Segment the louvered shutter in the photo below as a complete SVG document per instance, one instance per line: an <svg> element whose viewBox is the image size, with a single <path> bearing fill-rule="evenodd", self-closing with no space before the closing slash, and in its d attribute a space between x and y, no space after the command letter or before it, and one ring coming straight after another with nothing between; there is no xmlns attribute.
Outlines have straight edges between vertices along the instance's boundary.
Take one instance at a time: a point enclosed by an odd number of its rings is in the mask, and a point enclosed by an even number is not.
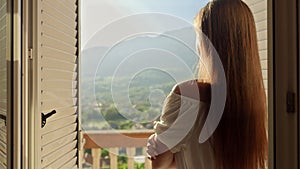
<svg viewBox="0 0 300 169"><path fill-rule="evenodd" d="M7 4L6 0L0 0L0 117L1 115L0 122L0 168L2 169L6 169L7 167L7 128L5 124L5 119L7 115L7 63L6 59L7 51Z"/></svg>
<svg viewBox="0 0 300 169"><path fill-rule="evenodd" d="M41 118L41 113L45 114L55 109L57 113L48 118L44 127L41 127L37 137L41 138L40 143L40 168L51 168L55 169L60 168L64 169L79 168L78 159L78 152L79 106L79 84L79 55L78 4L78 0L37 0L37 48L36 58L37 60L37 81L36 79L37 87L37 95L36 104L38 105L36 118Z"/></svg>
<svg viewBox="0 0 300 169"><path fill-rule="evenodd" d="M256 24L258 43L259 52L261 64L263 76L265 89L266 89L266 95L268 92L267 93L268 85L268 43L267 38L268 34L267 29L267 0L244 0L244 2L248 5L252 12L253 13Z"/></svg>

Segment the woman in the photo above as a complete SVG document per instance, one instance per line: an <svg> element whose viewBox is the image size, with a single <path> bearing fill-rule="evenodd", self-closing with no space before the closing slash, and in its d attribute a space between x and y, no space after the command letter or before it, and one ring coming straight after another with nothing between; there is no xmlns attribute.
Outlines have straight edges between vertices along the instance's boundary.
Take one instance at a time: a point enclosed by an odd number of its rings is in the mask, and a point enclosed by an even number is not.
<svg viewBox="0 0 300 169"><path fill-rule="evenodd" d="M218 81L220 76L215 73L216 65L211 57L211 51L204 39L203 36L199 36L198 51L201 59L208 68L209 76L205 79L208 83L201 82L205 73L203 69L199 69L199 80L192 80L176 85L167 98L164 107L161 119L155 126L155 134L149 137L147 148L147 152L152 160L153 168L167 168L174 167L180 169L265 169L267 157L266 106L266 99L265 95L258 51L255 23L251 11L245 3L239 0L215 0L208 3L199 13L195 19L195 28L199 35L205 34L216 50L223 65L226 79L226 101L223 114L217 128L208 140L200 144L198 139L210 108L210 93L211 89ZM182 125L177 119L191 114L197 110L197 116L194 117L195 121L190 128L189 125ZM169 136L162 137L163 133L169 133ZM185 136L177 134L186 132ZM177 135L173 137L170 133Z"/></svg>

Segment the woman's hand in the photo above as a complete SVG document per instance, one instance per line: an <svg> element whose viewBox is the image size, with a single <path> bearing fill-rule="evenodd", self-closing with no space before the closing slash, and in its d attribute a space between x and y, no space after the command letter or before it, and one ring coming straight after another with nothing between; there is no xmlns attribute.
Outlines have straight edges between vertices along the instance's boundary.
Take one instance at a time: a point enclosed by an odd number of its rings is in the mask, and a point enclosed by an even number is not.
<svg viewBox="0 0 300 169"><path fill-rule="evenodd" d="M156 151L156 147L155 136L156 138L155 134L153 134L148 138L147 149L148 150L146 150L148 158L153 159L155 159L158 154Z"/></svg>
<svg viewBox="0 0 300 169"><path fill-rule="evenodd" d="M163 143L157 139L157 135L155 134L153 134L148 138L147 149L146 151L148 156L151 159L156 159L156 157L170 150L169 149L164 143Z"/></svg>
<svg viewBox="0 0 300 169"><path fill-rule="evenodd" d="M147 150L146 149L148 157L149 158L152 160L152 169L165 169L171 167L177 168L173 166L175 166L173 154L171 151L169 151L168 147L158 140L156 134L152 134L148 139Z"/></svg>
<svg viewBox="0 0 300 169"><path fill-rule="evenodd" d="M185 96L193 99L200 100L204 102L209 102L211 98L211 85L208 83L203 82L199 82L196 80L190 80L178 84L173 88L173 92L177 94Z"/></svg>

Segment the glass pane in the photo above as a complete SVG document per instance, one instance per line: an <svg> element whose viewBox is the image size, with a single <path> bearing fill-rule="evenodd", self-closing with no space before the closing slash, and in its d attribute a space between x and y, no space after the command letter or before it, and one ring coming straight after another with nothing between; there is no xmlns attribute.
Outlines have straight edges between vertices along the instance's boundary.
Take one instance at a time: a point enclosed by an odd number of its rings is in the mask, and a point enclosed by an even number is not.
<svg viewBox="0 0 300 169"><path fill-rule="evenodd" d="M0 0L0 168L3 169L7 168L7 126L6 122L7 112L7 87L8 87L7 83L8 79L7 72L7 66L8 60L7 62L8 50L8 42L7 42L9 37L8 18L9 18L7 14L7 1L5 0Z"/></svg>
<svg viewBox="0 0 300 169"><path fill-rule="evenodd" d="M152 1L142 2L138 0L130 2L103 0L105 1L83 1L82 6L82 65L81 70L82 76L82 97L81 101L82 105L82 124L85 130L128 129L153 129L152 121L156 120L160 116L163 102L165 98L176 83L197 77L198 62L199 58L195 50L196 42L196 37L193 25L193 20L199 9L205 5L208 1L197 1L193 0L183 1ZM101 18L99 21L95 22L95 18Z"/></svg>
<svg viewBox="0 0 300 169"><path fill-rule="evenodd" d="M160 0L146 1L134 0L129 2L120 0L114 1L105 0L101 1L82 1L82 39L81 92L82 114L82 127L89 135L89 130L134 130L132 131L153 129L153 121L158 120L161 113L163 101L176 83L198 77L198 57L196 49L196 37L193 26L194 17L198 12L208 1L187 0L187 1L174 0L158 1ZM268 85L267 50L267 0L243 0L251 9L256 23L258 43L261 66L266 93ZM134 155L140 155L138 149ZM126 150L120 149L119 154Z"/></svg>

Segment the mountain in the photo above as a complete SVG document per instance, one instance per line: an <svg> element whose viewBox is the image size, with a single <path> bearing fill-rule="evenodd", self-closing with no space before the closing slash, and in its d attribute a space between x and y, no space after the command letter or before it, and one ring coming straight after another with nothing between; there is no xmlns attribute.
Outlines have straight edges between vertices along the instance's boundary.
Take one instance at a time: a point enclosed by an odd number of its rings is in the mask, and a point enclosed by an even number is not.
<svg viewBox="0 0 300 169"><path fill-rule="evenodd" d="M196 36L192 27L169 31L159 35L147 34L134 36L109 47L102 46L90 48L82 51L81 65L81 76L82 110L83 124L87 130L90 125L101 122L106 121L112 126L116 126L123 128L121 124L141 124L152 124L152 120L157 118L160 114L164 99L176 83L186 80L195 78L196 70L199 58L195 51ZM98 128L106 128L99 125Z"/></svg>
<svg viewBox="0 0 300 169"><path fill-rule="evenodd" d="M102 77L115 76L122 75L120 76L132 75L132 73L136 73L142 69L153 68L157 68L167 72L176 73L186 75L188 70L194 73L198 62L198 57L195 51L195 36L196 36L192 27L182 29L169 31L159 35L146 34L137 36L124 40L117 44L111 47L107 47L101 46L87 49L82 51L82 60L81 58L82 65L81 72L83 78L88 77L100 76Z"/></svg>

